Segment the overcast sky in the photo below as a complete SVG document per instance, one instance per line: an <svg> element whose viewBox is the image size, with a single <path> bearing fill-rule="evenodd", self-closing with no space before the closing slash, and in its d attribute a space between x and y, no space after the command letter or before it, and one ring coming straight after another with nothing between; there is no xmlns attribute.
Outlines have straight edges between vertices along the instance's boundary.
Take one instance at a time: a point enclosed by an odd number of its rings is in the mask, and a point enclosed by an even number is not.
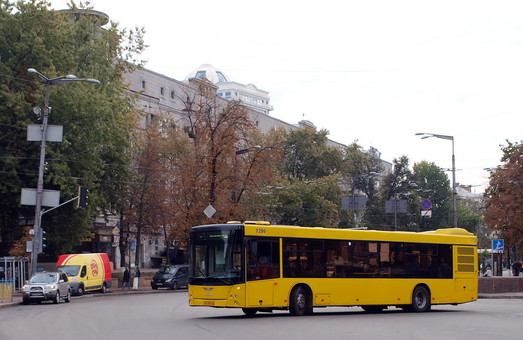
<svg viewBox="0 0 523 340"><path fill-rule="evenodd" d="M144 26L149 47L144 55L149 69L181 81L200 64L208 63L221 70L233 81L245 84L254 83L258 88L269 92L273 107L272 116L294 124L303 119L309 120L319 128L329 130L331 139L348 145L356 139L365 148L376 147L387 162L406 154L413 163L426 160L445 168L451 168L452 142L433 138L421 140L415 133L426 132L455 136L456 182L473 186L473 192L481 192L488 182L488 173L484 168L498 166L501 155L500 146L507 139L514 142L523 140L523 1L433 1L273 0L256 1L206 0L175 1L169 0L93 0L94 8L107 14L122 27ZM66 8L67 0L52 0L54 10Z"/></svg>

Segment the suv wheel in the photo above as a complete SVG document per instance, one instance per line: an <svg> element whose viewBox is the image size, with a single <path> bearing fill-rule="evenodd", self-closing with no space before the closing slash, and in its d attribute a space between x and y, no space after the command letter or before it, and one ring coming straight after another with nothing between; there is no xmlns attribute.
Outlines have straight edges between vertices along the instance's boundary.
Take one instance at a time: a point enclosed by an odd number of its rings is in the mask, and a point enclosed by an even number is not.
<svg viewBox="0 0 523 340"><path fill-rule="evenodd" d="M68 303L71 301L71 292L69 288L66 298L65 296L65 302Z"/></svg>
<svg viewBox="0 0 523 340"><path fill-rule="evenodd" d="M60 303L61 297L60 292L61 291L57 290L56 295L53 300L53 303L56 304Z"/></svg>

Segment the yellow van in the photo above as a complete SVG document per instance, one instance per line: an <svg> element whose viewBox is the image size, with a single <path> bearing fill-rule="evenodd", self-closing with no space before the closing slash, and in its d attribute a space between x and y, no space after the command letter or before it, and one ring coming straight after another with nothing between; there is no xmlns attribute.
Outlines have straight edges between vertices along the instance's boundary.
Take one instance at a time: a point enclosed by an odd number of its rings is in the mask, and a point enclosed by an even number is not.
<svg viewBox="0 0 523 340"><path fill-rule="evenodd" d="M107 253L87 253L85 254L72 254L60 255L56 264L57 270L66 273L70 282L73 295L81 295L89 291L100 291L104 293L111 287L112 279L111 267Z"/></svg>

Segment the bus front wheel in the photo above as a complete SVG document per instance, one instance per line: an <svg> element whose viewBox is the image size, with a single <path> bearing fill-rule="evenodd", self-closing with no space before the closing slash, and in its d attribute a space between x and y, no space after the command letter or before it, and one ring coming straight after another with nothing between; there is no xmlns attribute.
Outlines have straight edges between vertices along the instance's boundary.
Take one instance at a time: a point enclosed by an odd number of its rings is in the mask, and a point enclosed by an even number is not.
<svg viewBox="0 0 523 340"><path fill-rule="evenodd" d="M257 313L257 309L253 308L242 308L242 310L247 317L251 317L255 315Z"/></svg>
<svg viewBox="0 0 523 340"><path fill-rule="evenodd" d="M431 308L430 294L427 288L423 286L417 286L413 292L412 298L412 302L408 309L409 311L416 312L422 312L429 311Z"/></svg>
<svg viewBox="0 0 523 340"><path fill-rule="evenodd" d="M290 298L289 310L292 315L301 316L305 314L308 310L307 305L308 307L308 302L307 293L304 287L298 285L292 292Z"/></svg>

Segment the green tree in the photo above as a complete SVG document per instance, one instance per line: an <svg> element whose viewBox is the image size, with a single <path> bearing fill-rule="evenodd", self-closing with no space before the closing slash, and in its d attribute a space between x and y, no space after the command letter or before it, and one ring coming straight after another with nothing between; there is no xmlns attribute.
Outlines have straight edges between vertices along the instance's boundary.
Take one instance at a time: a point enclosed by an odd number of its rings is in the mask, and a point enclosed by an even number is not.
<svg viewBox="0 0 523 340"><path fill-rule="evenodd" d="M365 152L361 146L356 141L345 148L343 159L343 177L342 182L347 190L349 195L362 195L366 196L367 202L367 210L363 211L341 211L341 227L351 227L356 226L358 217L363 218L359 226L369 226L372 220L371 216L383 210L383 207L378 207L379 202L377 189L378 187L377 182L378 182L383 170L379 156L372 150Z"/></svg>
<svg viewBox="0 0 523 340"><path fill-rule="evenodd" d="M308 181L339 173L342 168L343 155L339 149L327 145L327 140L328 131L322 130L318 132L310 128L300 128L302 129L293 130L289 132L283 143L283 151L285 155L283 173L287 178L302 181Z"/></svg>
<svg viewBox="0 0 523 340"><path fill-rule="evenodd" d="M49 118L49 124L64 125L63 143L48 143L44 188L60 190L62 201L75 197L79 186L89 187L89 208L85 210L76 210L73 204L66 205L45 215L41 224L48 234L48 244L58 252L70 251L92 228L92 222L95 214L113 211L121 206L131 160L129 149L137 117L134 111L132 99L124 95L123 73L131 69L128 62L144 49L141 30L123 31L114 24L107 28L100 28L103 18L93 15L89 8L78 8L72 3L70 11L51 11L46 1L20 1L13 4L5 0L0 0L0 167L3 179L0 185L0 229L3 235L4 245L14 242L17 237L18 217L27 217L25 224L29 225L34 215L34 207L19 205L20 189L36 187L39 149L38 143L26 141L26 125L38 123L38 117L32 113L32 106L42 106L45 89L33 76L27 73L28 68L34 68L50 78L74 73L78 78L95 78L102 82L97 86L80 82L52 87L50 99L52 113ZM0 253L5 253L8 249L2 248Z"/></svg>
<svg viewBox="0 0 523 340"><path fill-rule="evenodd" d="M389 213L385 221L382 221L381 228L391 230L400 230L419 231L419 197L417 191L417 185L414 181L414 176L409 167L409 158L405 155L393 160L393 171L384 178L382 189L381 197L383 201L383 206L385 206L385 201L390 200L394 201L407 200L407 213Z"/></svg>
<svg viewBox="0 0 523 340"><path fill-rule="evenodd" d="M423 161L413 165L413 179L418 187L418 191L422 199L428 199L432 202L431 217L421 218L421 228L427 230L441 228L446 228L450 226L450 213L451 185L448 176L434 163Z"/></svg>
<svg viewBox="0 0 523 340"><path fill-rule="evenodd" d="M343 154L340 149L329 146L327 137L328 133L325 129L318 132L309 128L302 128L287 133L282 142L282 149L284 156L284 160L280 170L281 179L273 187L271 191L274 198L272 211L274 220L279 223L311 226L338 227L340 220L339 210L341 202L341 191L340 183L343 166Z"/></svg>

